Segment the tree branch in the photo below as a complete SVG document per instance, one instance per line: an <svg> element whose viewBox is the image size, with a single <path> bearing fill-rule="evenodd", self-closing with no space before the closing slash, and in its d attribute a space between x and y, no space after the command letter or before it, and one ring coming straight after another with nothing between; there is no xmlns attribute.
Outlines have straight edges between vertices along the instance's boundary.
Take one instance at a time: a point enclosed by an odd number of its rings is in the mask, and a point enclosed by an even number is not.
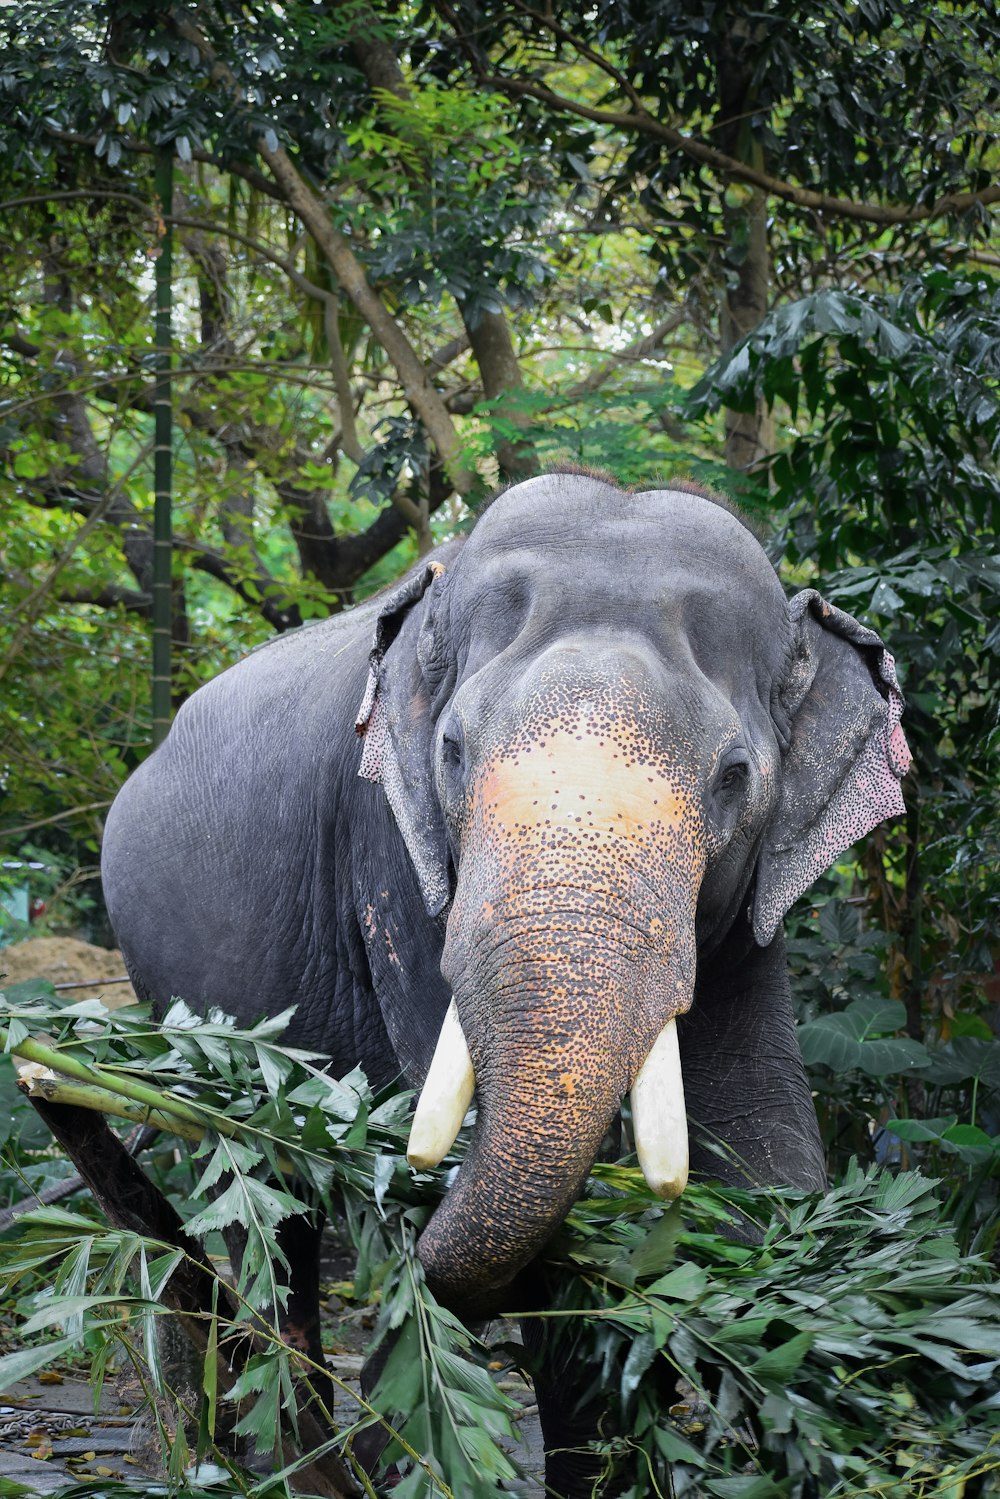
<svg viewBox="0 0 1000 1499"><path fill-rule="evenodd" d="M480 72L481 81L502 93L536 99L556 111L564 111L605 126L649 136L726 177L759 188L768 195L824 215L887 226L926 222L952 214L960 215L977 206L985 207L1000 200L1000 183L977 192L949 193L931 203L908 206L872 204L833 197L774 177L662 123L643 107L632 111L618 111L595 108L568 98L543 85L499 74Z"/></svg>
<svg viewBox="0 0 1000 1499"><path fill-rule="evenodd" d="M436 371L441 371L470 348L469 337L467 331L462 334L456 336L437 349L431 352L426 360Z"/></svg>
<svg viewBox="0 0 1000 1499"><path fill-rule="evenodd" d="M257 612L279 633L302 624L297 605L284 595L281 587L269 575L241 578L226 559L216 551L186 540L180 540L176 543L178 550L190 554L194 567L228 586Z"/></svg>
<svg viewBox="0 0 1000 1499"><path fill-rule="evenodd" d="M615 375L623 364L638 362L649 357L668 335L689 319L685 309L677 309L655 326L651 333L642 336L614 355L611 359L580 381L561 397L561 401L579 399L594 392L609 379Z"/></svg>
<svg viewBox="0 0 1000 1499"><path fill-rule="evenodd" d="M45 578L22 603L23 616L0 663L0 682L23 648L39 615L52 591L59 576L79 547L105 517L121 494L124 485L137 467L148 458L152 448L148 443L136 456L132 463L116 484L108 488L92 507L86 519L59 554Z"/></svg>
<svg viewBox="0 0 1000 1499"><path fill-rule="evenodd" d="M335 228L324 205L297 170L287 152L279 146L273 151L262 136L256 146L288 203L323 252L344 291L366 321L395 368L410 404L422 421L449 474L453 487L461 494L469 494L478 482L476 473L461 462L459 437L448 411L406 335L367 280L366 274L345 237ZM238 99L242 94L232 71L216 57L213 50L199 29L183 15L175 12L172 17L177 33L193 43L210 66L212 77Z"/></svg>
<svg viewBox="0 0 1000 1499"><path fill-rule="evenodd" d="M488 312L481 310L477 318L472 318L467 302L456 299L458 307L481 378L486 399L495 403L499 412L508 393L523 389L523 376L514 348L505 311ZM410 99L410 90L392 47L379 35L375 15L363 4L355 16L351 44L374 94L390 93L402 102ZM509 478L526 478L537 472L537 463L533 449L527 442L501 437L496 441L495 450L502 473ZM417 534L423 538L422 547L428 539L427 516L422 514ZM522 420L516 405L504 413L515 425L522 425Z"/></svg>
<svg viewBox="0 0 1000 1499"><path fill-rule="evenodd" d="M346 355L340 336L338 312L338 299L332 294L324 304L324 328L331 369L333 375L341 431L340 445L351 461L359 465L363 460L364 454L355 424L354 401Z"/></svg>
<svg viewBox="0 0 1000 1499"><path fill-rule="evenodd" d="M110 582L95 588L60 589L53 595L59 602L108 608L122 606L128 611L147 617L151 610L151 596Z"/></svg>
<svg viewBox="0 0 1000 1499"><path fill-rule="evenodd" d="M19 825L12 825L0 828L0 838L20 838L25 834L39 828L53 825L69 819L108 809L111 805L113 799L109 798L67 809L56 814Z"/></svg>
<svg viewBox="0 0 1000 1499"><path fill-rule="evenodd" d="M193 161L209 165L237 176L266 195L281 203L286 200L271 180L245 163L225 161L216 153L192 149L191 155ZM96 148L99 137L61 130L51 125L45 125L44 129L51 138L70 144ZM120 143L126 151L136 154L149 156L154 154L155 147L137 140L119 138Z"/></svg>
<svg viewBox="0 0 1000 1499"><path fill-rule="evenodd" d="M183 213L166 216L164 221L175 226L210 234L218 234L245 246L280 268L292 283L313 299L324 302L335 299L335 294L317 285L296 268L292 260L269 244L246 234L222 222L208 222ZM78 190L26 195L0 202L0 211L11 211L21 207L70 200L123 202L140 209L147 215L153 216L157 211L152 203L135 194L106 189Z"/></svg>

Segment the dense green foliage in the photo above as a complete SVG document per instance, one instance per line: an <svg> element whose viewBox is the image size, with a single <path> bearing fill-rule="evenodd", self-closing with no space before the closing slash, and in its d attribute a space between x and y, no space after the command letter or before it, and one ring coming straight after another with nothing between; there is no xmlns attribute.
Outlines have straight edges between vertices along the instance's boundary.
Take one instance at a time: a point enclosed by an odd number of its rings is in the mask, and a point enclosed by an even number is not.
<svg viewBox="0 0 1000 1499"><path fill-rule="evenodd" d="M551 1344L600 1377L611 1411L604 1455L632 1499L648 1494L745 1496L941 1493L941 1483L1000 1485L1000 1407L995 1390L1000 1344L1000 1293L987 1260L964 1253L941 1221L935 1186L920 1174L849 1170L842 1185L822 1197L695 1187L667 1210L650 1192L634 1165L596 1166L590 1184L547 1253L551 1305L543 1313ZM178 1002L156 1030L139 1010L106 1017L94 1001L63 1012L44 999L11 995L6 1040L16 1049L37 1035L57 1066L85 1062L97 1083L119 1099L155 1079L161 1116L201 1142L193 1156L196 1187L179 1192L189 1233L202 1237L239 1222L249 1237L237 1289L237 1327L256 1311L263 1320L257 1350L232 1388L218 1387L220 1357L233 1333L223 1318L212 1318L198 1407L186 1412L198 1459L220 1462L215 1493L248 1493L256 1481L215 1446L225 1410L238 1405L238 1431L276 1452L279 1416L297 1378L310 1380L308 1360L289 1349L269 1322L279 1296L276 1224L309 1208L286 1189L292 1172L326 1203L334 1190L346 1206L359 1254L354 1293L380 1295L376 1341L396 1337L376 1389L337 1442L350 1454L353 1435L372 1419L389 1420L394 1437L387 1453L406 1473L395 1494L485 1496L518 1471L503 1449L518 1409L492 1376L491 1352L438 1303L424 1282L414 1243L465 1144L434 1173L415 1173L405 1163L409 1094L374 1098L359 1072L337 1082L279 1042L285 1016L240 1033L218 1013L201 1022ZM183 1253L59 1209L38 1209L12 1229L4 1256L4 1282L21 1290L25 1335L48 1333L45 1339L0 1359L0 1385L69 1352L85 1334L100 1378L125 1337L153 1387L170 1388L153 1328ZM171 1441L171 1474L180 1482L189 1457L184 1439ZM730 1229L739 1217L756 1224L760 1243L733 1242ZM206 1189L223 1178L230 1185L206 1206Z"/></svg>

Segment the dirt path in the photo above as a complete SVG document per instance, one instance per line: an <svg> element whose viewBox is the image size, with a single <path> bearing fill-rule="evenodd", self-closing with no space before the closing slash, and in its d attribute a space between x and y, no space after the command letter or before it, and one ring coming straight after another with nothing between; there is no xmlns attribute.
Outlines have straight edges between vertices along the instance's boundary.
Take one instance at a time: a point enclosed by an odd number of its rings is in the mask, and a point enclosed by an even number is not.
<svg viewBox="0 0 1000 1499"><path fill-rule="evenodd" d="M145 1480L159 1476L159 1459L149 1442L149 1432L130 1407L121 1405L110 1386L103 1391L98 1416L93 1413L93 1396L89 1384L66 1377L55 1383L42 1383L36 1378L22 1381L0 1395L0 1477L26 1486L32 1494L46 1495L80 1479L114 1478L135 1482L138 1490L146 1488Z"/></svg>

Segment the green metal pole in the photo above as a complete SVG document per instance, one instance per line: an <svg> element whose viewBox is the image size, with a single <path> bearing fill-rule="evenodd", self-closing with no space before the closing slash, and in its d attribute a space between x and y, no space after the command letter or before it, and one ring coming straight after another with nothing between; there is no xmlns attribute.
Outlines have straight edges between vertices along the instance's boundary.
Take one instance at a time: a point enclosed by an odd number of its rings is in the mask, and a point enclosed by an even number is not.
<svg viewBox="0 0 1000 1499"><path fill-rule="evenodd" d="M154 538L152 608L153 634L152 695L152 738L154 748L163 742L169 729L171 716L172 552L172 394L171 382L172 323L172 240L173 154L170 148L159 148L155 160L155 181L162 223L159 251L155 264L156 317L155 322L154 461Z"/></svg>

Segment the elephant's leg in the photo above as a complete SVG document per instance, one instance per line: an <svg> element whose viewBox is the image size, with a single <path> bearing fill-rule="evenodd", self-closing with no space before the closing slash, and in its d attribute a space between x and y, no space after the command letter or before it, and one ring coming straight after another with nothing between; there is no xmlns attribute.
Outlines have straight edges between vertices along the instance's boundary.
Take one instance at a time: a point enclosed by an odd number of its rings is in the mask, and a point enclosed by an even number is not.
<svg viewBox="0 0 1000 1499"><path fill-rule="evenodd" d="M389 1435L384 1426L373 1425L360 1433L352 1442L354 1455L368 1474L373 1477L380 1472L382 1455L389 1441ZM396 1335L390 1332L375 1351L366 1360L361 1372L360 1383L362 1396L369 1401L378 1383L396 1341ZM381 1475L384 1486L392 1486L398 1477L397 1471L394 1467Z"/></svg>
<svg viewBox="0 0 1000 1499"><path fill-rule="evenodd" d="M595 1493L609 1499L623 1490L625 1479L617 1480L602 1457L587 1448L597 1437L610 1436L608 1401L599 1383L599 1368L581 1358L574 1340L563 1324L527 1317L521 1320L521 1332L537 1400L545 1454L546 1493L561 1499L588 1499ZM529 1269L519 1280L526 1285L532 1280L532 1301L548 1305L542 1272Z"/></svg>
<svg viewBox="0 0 1000 1499"><path fill-rule="evenodd" d="M316 1417L325 1424L332 1422L335 1386L326 1367L322 1346L320 1318L320 1255L325 1213L317 1209L307 1215L297 1215L284 1220L277 1227L277 1244L289 1263L287 1305L279 1311L278 1325L282 1339L291 1347L305 1354L310 1361L307 1377L316 1398L311 1403Z"/></svg>
<svg viewBox="0 0 1000 1499"><path fill-rule="evenodd" d="M693 1006L678 1027L691 1141L691 1167L705 1177L741 1186L790 1186L808 1191L826 1187L825 1161L814 1105L796 1037L782 931L765 950L756 946L741 922L715 956L700 967Z"/></svg>
<svg viewBox="0 0 1000 1499"><path fill-rule="evenodd" d="M272 1344L276 1333L290 1348L305 1355L310 1364L300 1372L299 1415L308 1412L316 1438L324 1440L331 1432L335 1386L326 1368L322 1348L319 1305L320 1251L325 1215L317 1208L306 1214L298 1214L279 1223L276 1230L277 1246L289 1264L286 1272L276 1259L273 1273L289 1292L284 1306L259 1310L254 1319L253 1343L258 1347ZM247 1249L247 1232L239 1223L222 1230L234 1277L237 1282ZM214 1197L224 1189L225 1181L209 1191ZM312 1396L301 1386L301 1379L307 1379L312 1390ZM258 1464L245 1452L244 1460L254 1467Z"/></svg>

